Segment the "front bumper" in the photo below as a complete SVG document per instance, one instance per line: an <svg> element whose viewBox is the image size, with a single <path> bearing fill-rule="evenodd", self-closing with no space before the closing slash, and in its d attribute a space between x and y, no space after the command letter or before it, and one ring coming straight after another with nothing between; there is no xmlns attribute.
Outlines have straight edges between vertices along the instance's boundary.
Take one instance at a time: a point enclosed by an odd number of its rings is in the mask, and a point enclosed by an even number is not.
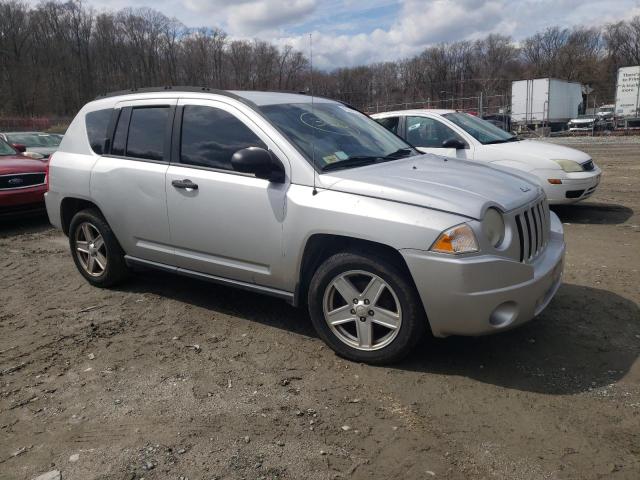
<svg viewBox="0 0 640 480"><path fill-rule="evenodd" d="M562 178L562 184L558 185L550 184L541 179L549 204L553 205L574 203L588 198L594 193L601 180L601 170L596 167L592 172L579 172L566 174L568 178ZM547 178L554 178L552 175Z"/></svg>
<svg viewBox="0 0 640 480"><path fill-rule="evenodd" d="M44 200L44 194L46 190L46 186L35 186L30 188L0 190L0 218L9 218L18 217L35 213L39 213L43 212L45 207Z"/></svg>
<svg viewBox="0 0 640 480"><path fill-rule="evenodd" d="M518 261L491 255L483 255L460 258L425 251L407 250L401 251L415 282L426 312L433 334L438 337L453 335L475 336L494 333L512 328L529 321L544 310L555 294L561 283L565 250L565 246L562 225L556 215L551 212L551 227L550 238L545 250L530 263L522 263Z"/></svg>
<svg viewBox="0 0 640 480"><path fill-rule="evenodd" d="M583 126L579 127L569 127L569 132L591 132L594 128L591 126Z"/></svg>

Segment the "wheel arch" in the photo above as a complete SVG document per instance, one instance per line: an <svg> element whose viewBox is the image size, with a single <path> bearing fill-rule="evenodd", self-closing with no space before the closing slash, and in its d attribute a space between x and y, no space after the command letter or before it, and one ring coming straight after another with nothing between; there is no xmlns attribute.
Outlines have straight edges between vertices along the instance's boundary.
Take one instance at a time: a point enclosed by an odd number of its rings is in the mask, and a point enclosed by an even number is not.
<svg viewBox="0 0 640 480"><path fill-rule="evenodd" d="M333 234L315 233L307 239L298 268L298 280L294 294L293 305L302 306L306 304L309 285L312 277L317 268L328 258L337 253L347 251L364 252L384 258L398 265L406 274L412 284L414 283L405 259L397 249L389 245L369 240L353 237Z"/></svg>
<svg viewBox="0 0 640 480"><path fill-rule="evenodd" d="M71 222L74 216L79 212L86 209L92 208L98 211L104 217L99 207L93 202L86 199L74 197L66 197L61 201L60 208L60 216L63 233L68 236Z"/></svg>

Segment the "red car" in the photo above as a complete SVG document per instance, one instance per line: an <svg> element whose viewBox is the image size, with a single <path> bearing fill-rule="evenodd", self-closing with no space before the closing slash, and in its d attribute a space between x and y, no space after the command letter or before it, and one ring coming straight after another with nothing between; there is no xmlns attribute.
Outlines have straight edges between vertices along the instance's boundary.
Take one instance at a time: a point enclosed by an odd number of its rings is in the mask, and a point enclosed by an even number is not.
<svg viewBox="0 0 640 480"><path fill-rule="evenodd" d="M47 190L47 180L48 160L33 159L20 154L4 141L0 139L0 218L19 216L44 211L44 194Z"/></svg>

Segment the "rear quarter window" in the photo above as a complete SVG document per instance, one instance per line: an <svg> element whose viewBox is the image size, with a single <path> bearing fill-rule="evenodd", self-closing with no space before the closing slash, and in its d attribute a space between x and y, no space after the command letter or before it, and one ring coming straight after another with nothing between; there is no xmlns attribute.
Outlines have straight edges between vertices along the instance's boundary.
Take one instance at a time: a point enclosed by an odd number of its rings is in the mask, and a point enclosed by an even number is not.
<svg viewBox="0 0 640 480"><path fill-rule="evenodd" d="M103 150L105 140L107 136L107 132L112 113L112 109L104 109L90 112L86 114L85 119L86 127L88 138L91 148L95 153L100 155L104 153Z"/></svg>

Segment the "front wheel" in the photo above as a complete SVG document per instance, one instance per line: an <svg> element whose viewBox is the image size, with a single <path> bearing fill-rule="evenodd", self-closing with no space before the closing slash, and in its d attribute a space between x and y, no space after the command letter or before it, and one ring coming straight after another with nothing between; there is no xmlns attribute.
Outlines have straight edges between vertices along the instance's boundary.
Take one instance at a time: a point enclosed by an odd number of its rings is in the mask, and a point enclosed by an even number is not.
<svg viewBox="0 0 640 480"><path fill-rule="evenodd" d="M427 330L427 320L420 300L409 275L391 261L359 254L344 252L332 256L321 265L313 276L308 293L309 312L315 328L322 339L338 354L348 359L369 363L391 363L399 360L409 353L424 336Z"/></svg>

